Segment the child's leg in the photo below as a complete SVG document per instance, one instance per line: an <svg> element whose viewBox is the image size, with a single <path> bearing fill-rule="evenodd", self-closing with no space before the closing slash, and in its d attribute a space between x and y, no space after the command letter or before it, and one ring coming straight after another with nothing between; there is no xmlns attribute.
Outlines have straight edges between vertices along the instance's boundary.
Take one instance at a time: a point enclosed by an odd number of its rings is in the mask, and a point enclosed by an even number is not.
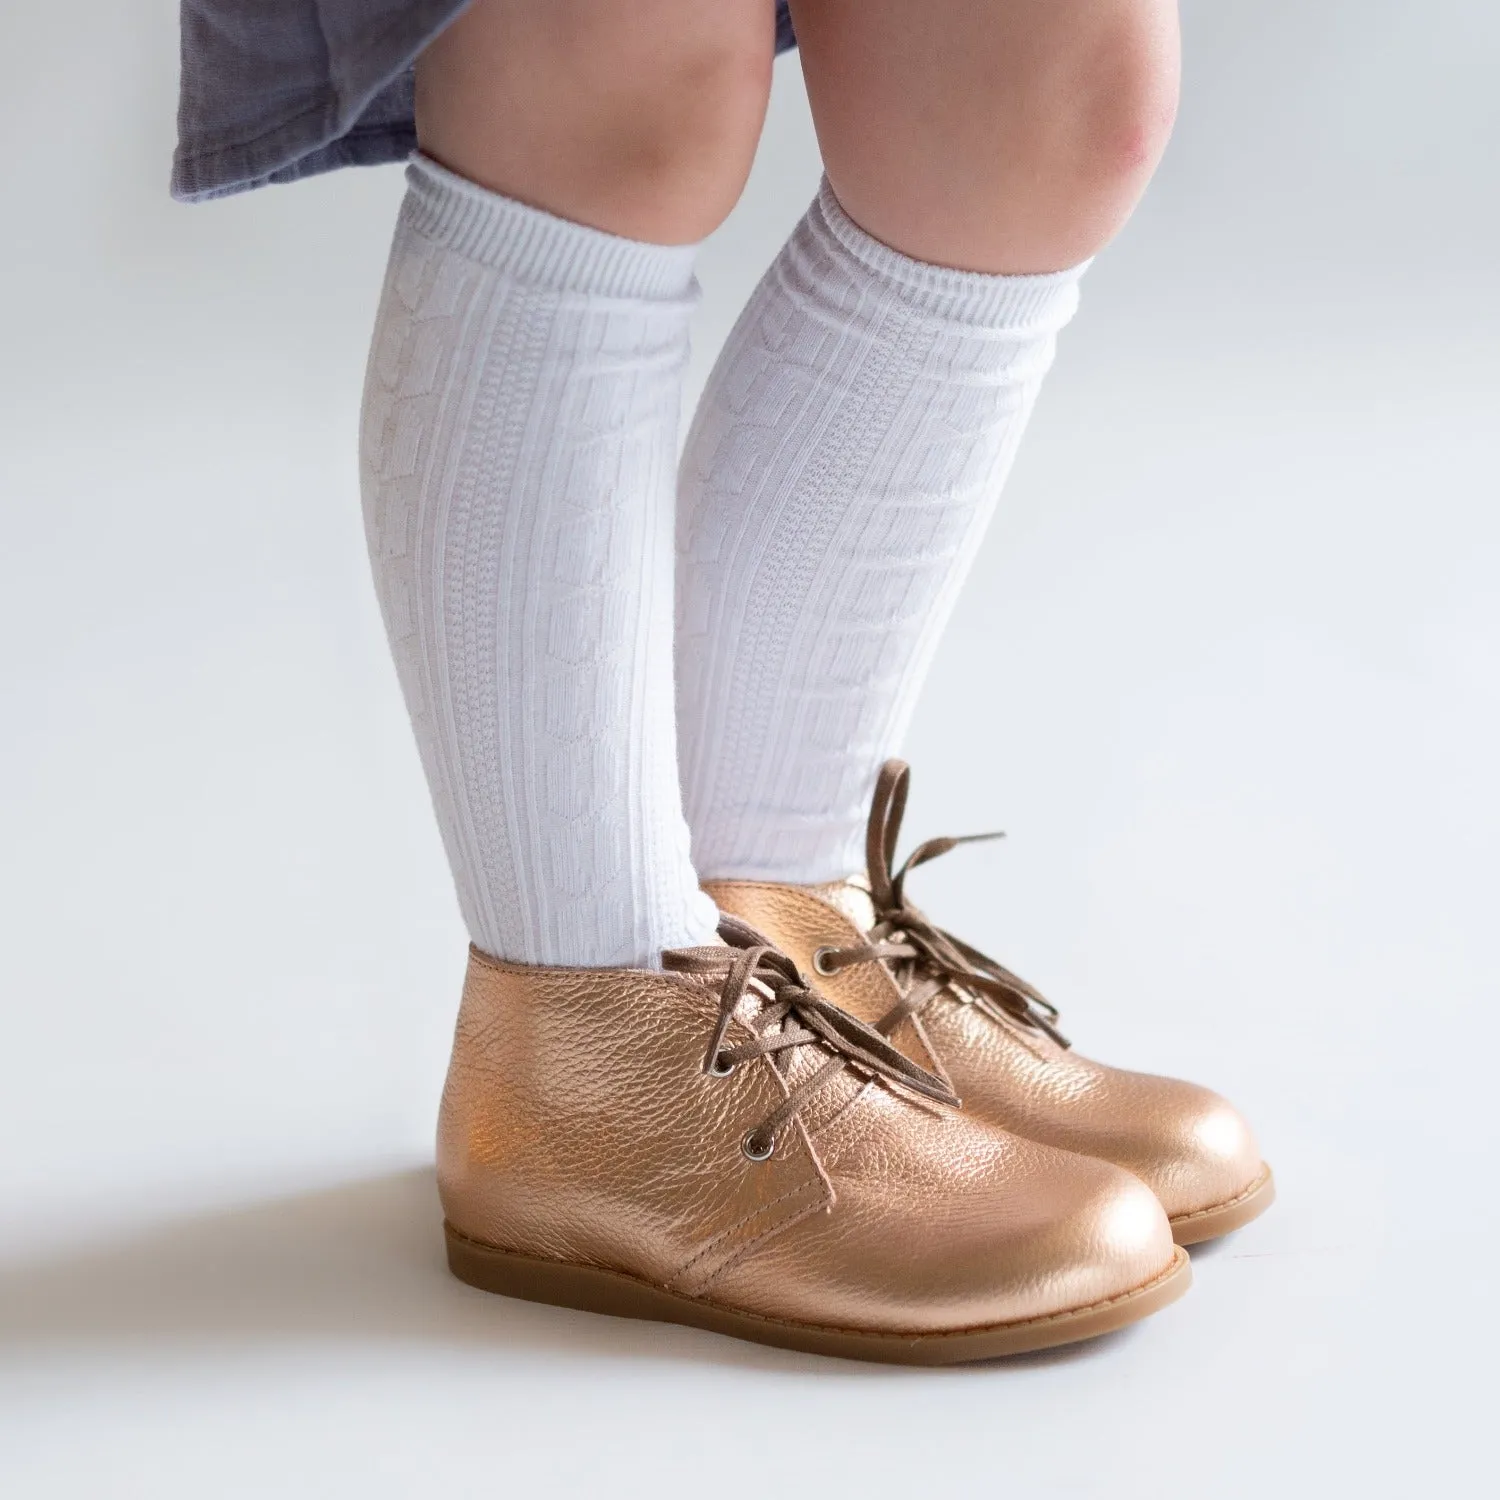
<svg viewBox="0 0 1500 1500"><path fill-rule="evenodd" d="M693 242L713 227L740 191L766 106L773 39L767 0L638 0L626 7L613 0L479 0L419 64L419 135L434 161L417 161L395 239L369 366L362 426L362 482L377 590L470 934L482 951L523 963L653 966L661 948L707 941L716 919L692 872L680 804L672 717L671 536L679 395L693 295Z"/></svg>
<svg viewBox="0 0 1500 1500"><path fill-rule="evenodd" d="M898 749L936 643L991 514L1060 331L1076 305L1080 263L1103 245L1127 216L1166 140L1175 95L1176 39L1168 0L793 0L828 181L737 323L707 387L685 450L679 505L678 678L683 787L696 864L703 875L813 883L862 868L864 815L879 764Z"/></svg>
<svg viewBox="0 0 1500 1500"><path fill-rule="evenodd" d="M423 151L461 175L494 192L614 234L661 244L697 243L721 223L737 200L750 168L767 106L774 41L772 0L543 0L478 0L423 54L417 69L417 123Z"/></svg>
<svg viewBox="0 0 1500 1500"><path fill-rule="evenodd" d="M1177 0L927 0L918 8L903 0L793 0L803 62L826 170L841 205L867 233L917 260L991 273L1048 272L1076 265L1100 250L1127 220L1155 167L1171 130L1178 94Z"/></svg>

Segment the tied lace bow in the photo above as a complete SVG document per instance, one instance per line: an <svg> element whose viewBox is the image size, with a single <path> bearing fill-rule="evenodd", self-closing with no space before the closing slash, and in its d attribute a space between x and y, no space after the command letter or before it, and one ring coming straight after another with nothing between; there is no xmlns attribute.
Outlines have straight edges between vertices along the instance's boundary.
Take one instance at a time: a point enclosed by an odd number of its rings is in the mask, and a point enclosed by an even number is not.
<svg viewBox="0 0 1500 1500"><path fill-rule="evenodd" d="M1060 1012L1031 985L993 959L934 924L905 897L905 880L910 871L964 844L1001 838L1002 832L935 838L918 845L898 868L894 856L909 789L910 769L906 763L892 758L880 770L867 826L867 866L876 920L862 944L844 948L824 947L815 956L815 969L831 974L851 965L873 961L889 961L904 992L900 1001L877 1023L876 1030L887 1034L944 990L1001 1021L1007 1019L1046 1034L1064 1048L1070 1045L1055 1027Z"/></svg>
<svg viewBox="0 0 1500 1500"><path fill-rule="evenodd" d="M745 1154L759 1161L773 1152L777 1133L816 1091L848 1068L872 1075L928 1101L956 1107L960 1101L944 1081L910 1060L882 1035L823 998L806 984L792 960L743 922L724 916L717 930L724 946L704 946L663 952L664 968L683 974L722 978L718 1018L702 1064L706 1074L726 1077L739 1063L766 1056L782 1076L786 1070L777 1057L802 1046L817 1046L831 1053L827 1061L791 1090L773 1112L743 1139ZM745 1020L755 1034L749 1041L726 1046L728 1027L747 991L754 989L762 1001L759 1011Z"/></svg>

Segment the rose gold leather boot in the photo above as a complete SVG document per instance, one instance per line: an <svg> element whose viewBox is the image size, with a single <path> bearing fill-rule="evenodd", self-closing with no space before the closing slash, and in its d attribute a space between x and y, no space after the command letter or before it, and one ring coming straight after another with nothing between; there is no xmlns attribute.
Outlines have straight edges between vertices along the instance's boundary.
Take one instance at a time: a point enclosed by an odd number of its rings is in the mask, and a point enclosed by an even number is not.
<svg viewBox="0 0 1500 1500"><path fill-rule="evenodd" d="M910 769L890 760L880 773L868 828L868 877L812 887L760 882L710 882L705 886L723 911L754 925L811 974L827 997L893 1040L907 1056L951 1083L967 1112L988 1125L1128 1168L1151 1187L1167 1212L1177 1244L1188 1245L1238 1228L1264 1212L1274 1197L1273 1179L1242 1116L1218 1095L1190 1083L1112 1068L1076 1054L1056 1029L1057 1012L1037 991L999 964L935 926L904 897L907 871L967 840L937 838L919 846L898 870L892 867Z"/></svg>
<svg viewBox="0 0 1500 1500"><path fill-rule="evenodd" d="M951 1363L1066 1343L1117 1328L1168 1304L1186 1289L1189 1272L1155 1197L1133 1176L1109 1164L1006 1135L954 1110L949 1090L885 1040L805 987L793 963L739 923L725 921L724 945L666 954L666 972L521 967L471 954L439 1130L438 1168L450 1267L463 1280L490 1291L589 1310L690 1324L765 1343L849 1357L919 1364Z"/></svg>

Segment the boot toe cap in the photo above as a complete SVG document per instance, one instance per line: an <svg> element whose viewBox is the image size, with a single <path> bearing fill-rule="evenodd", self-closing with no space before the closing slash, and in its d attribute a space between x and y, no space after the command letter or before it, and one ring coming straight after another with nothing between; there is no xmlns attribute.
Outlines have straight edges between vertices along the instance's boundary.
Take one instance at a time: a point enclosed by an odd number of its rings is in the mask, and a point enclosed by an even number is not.
<svg viewBox="0 0 1500 1500"><path fill-rule="evenodd" d="M1157 1198L1137 1176L1110 1163L1012 1137L954 1118L945 1125L919 1124L905 1140L888 1140L889 1150L829 1172L837 1197L830 1211L805 1221L719 1277L710 1295L775 1316L838 1326L927 1334L1022 1323L1075 1313L1139 1290L1172 1270L1176 1263L1171 1227Z"/></svg>
<svg viewBox="0 0 1500 1500"><path fill-rule="evenodd" d="M1168 1215L1175 1218L1231 1202L1248 1191L1266 1173L1259 1148L1246 1119L1226 1100L1208 1090L1191 1085L1173 1083L1161 1114L1164 1126L1160 1139L1143 1155L1138 1170L1157 1195Z"/></svg>
<svg viewBox="0 0 1500 1500"><path fill-rule="evenodd" d="M1045 1263L1046 1307L1036 1307L1035 1314L1053 1314L1103 1302L1136 1290L1164 1273L1173 1263L1173 1236L1167 1217L1154 1192L1134 1174L1102 1161L1078 1158L1088 1168L1074 1172L1079 1196L1068 1212L1059 1215L1049 1233L1036 1237L1034 1252L1040 1268Z"/></svg>

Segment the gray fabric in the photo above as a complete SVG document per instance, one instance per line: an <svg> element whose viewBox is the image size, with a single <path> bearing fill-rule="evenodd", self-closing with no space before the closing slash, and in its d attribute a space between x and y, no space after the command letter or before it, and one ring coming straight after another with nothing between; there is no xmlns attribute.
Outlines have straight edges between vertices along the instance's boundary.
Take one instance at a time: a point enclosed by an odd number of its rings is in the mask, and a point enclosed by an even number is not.
<svg viewBox="0 0 1500 1500"><path fill-rule="evenodd" d="M412 104L412 62L426 43L462 10L469 0L181 0L181 86L171 192L178 199L195 202L352 165L370 165L404 159L416 146ZM785 0L777 0L777 50L795 45Z"/></svg>

